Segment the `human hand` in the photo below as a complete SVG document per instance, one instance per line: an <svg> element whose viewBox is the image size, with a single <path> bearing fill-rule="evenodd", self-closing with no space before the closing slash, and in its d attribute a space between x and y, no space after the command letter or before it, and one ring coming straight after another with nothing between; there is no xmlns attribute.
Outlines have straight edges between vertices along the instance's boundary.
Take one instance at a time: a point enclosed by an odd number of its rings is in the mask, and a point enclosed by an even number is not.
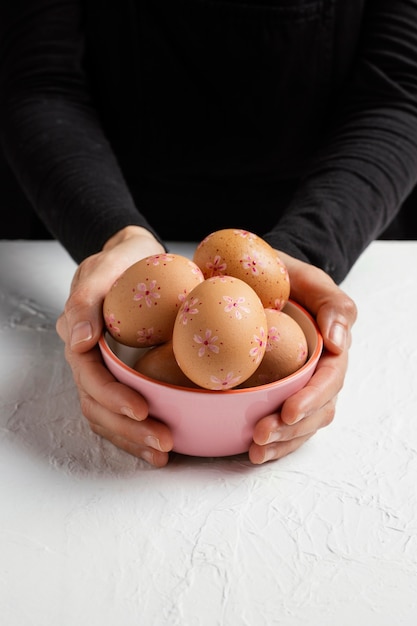
<svg viewBox="0 0 417 626"><path fill-rule="evenodd" d="M351 344L351 329L357 318L357 308L352 299L337 286L328 274L316 267L279 252L279 256L286 265L289 272L291 284L291 298L306 308L316 319L324 340L324 350L313 376L304 388L286 400L279 411L264 417L255 426L252 443L249 450L249 458L253 464L260 464L270 460L278 459L296 450L319 430L332 422L335 414L337 396L343 386L348 364L348 351Z"/></svg>
<svg viewBox="0 0 417 626"><path fill-rule="evenodd" d="M163 253L164 249L150 233L141 227L129 226L118 233L106 243L102 252L89 257L80 264L73 278L64 311L57 320L56 329L65 344L65 356L71 368L78 391L82 411L89 422L92 431L110 441L118 447L158 467L164 466L168 461L168 454L173 444L170 430L164 425L148 416L148 407L145 399L135 391L117 381L104 365L97 343L103 328L102 304L105 296L118 276L135 262L149 255Z"/></svg>

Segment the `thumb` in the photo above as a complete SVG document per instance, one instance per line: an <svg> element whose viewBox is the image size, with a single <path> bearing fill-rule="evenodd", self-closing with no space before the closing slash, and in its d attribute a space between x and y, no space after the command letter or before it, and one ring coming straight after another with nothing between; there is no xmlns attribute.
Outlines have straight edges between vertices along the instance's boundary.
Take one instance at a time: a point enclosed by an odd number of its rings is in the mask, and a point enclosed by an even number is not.
<svg viewBox="0 0 417 626"><path fill-rule="evenodd" d="M352 339L351 330L357 318L357 312L356 305L344 292L340 291L335 294L332 300L323 303L319 308L316 319L322 333L325 347L332 352L338 354L350 347Z"/></svg>
<svg viewBox="0 0 417 626"><path fill-rule="evenodd" d="M71 348L76 350L80 349L89 348L92 341L96 343L92 324L90 320L80 320L75 323L70 331L70 344Z"/></svg>
<svg viewBox="0 0 417 626"><path fill-rule="evenodd" d="M102 279L98 272L86 273L80 278L81 273L78 269L71 284L70 293L63 312L56 321L56 331L68 348L76 352L85 352L91 349L97 344L103 328L103 300L113 279L107 272Z"/></svg>
<svg viewBox="0 0 417 626"><path fill-rule="evenodd" d="M84 352L89 350L97 343L103 328L103 322L101 312L101 308L94 307L86 309L72 310L67 306L65 310L58 318L56 324L56 329L59 336L66 345L76 352Z"/></svg>

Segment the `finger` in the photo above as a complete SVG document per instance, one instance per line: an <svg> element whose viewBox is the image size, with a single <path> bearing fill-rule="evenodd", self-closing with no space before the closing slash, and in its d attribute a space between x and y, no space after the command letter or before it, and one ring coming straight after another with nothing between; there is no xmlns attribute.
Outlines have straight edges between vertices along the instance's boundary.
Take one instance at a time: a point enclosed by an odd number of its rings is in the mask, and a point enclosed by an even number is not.
<svg viewBox="0 0 417 626"><path fill-rule="evenodd" d="M327 302L318 309L316 319L323 337L325 348L335 353L339 353L346 349L350 348L352 340L352 335L351 330L357 318L357 308L353 301L342 292L334 296L331 302Z"/></svg>
<svg viewBox="0 0 417 626"><path fill-rule="evenodd" d="M167 426L157 420L150 418L142 422L138 422L125 416L112 413L99 405L90 404L85 415L89 422L92 428L99 429L106 434L106 438L112 441L113 439L128 442L134 446L145 448L151 448L155 451L166 452L172 451L173 443L172 436Z"/></svg>
<svg viewBox="0 0 417 626"><path fill-rule="evenodd" d="M268 416L259 421L254 429L253 438L254 442L259 445L264 446L271 443L282 441L287 441L293 438L299 438L314 433L321 428L328 426L334 419L336 407L336 397L334 397L316 412L309 416L292 424L284 423L279 412Z"/></svg>
<svg viewBox="0 0 417 626"><path fill-rule="evenodd" d="M130 262L131 258L121 255L120 259L113 252L93 255L84 260L77 269L71 283L70 293L65 305L64 311L58 319L56 325L57 331L62 340L77 352L85 352L96 344L103 329L103 319L102 310L103 300L114 282Z"/></svg>
<svg viewBox="0 0 417 626"><path fill-rule="evenodd" d="M143 421L137 421L129 416L122 415L115 413L99 403L82 391L80 398L83 414L87 419L93 432L103 437L118 447L131 454L145 460L153 465L160 467L168 463L168 453L173 447L172 435L166 426L157 420L149 418Z"/></svg>
<svg viewBox="0 0 417 626"><path fill-rule="evenodd" d="M90 399L94 400L97 404L105 407L112 413L125 415L134 420L143 421L148 415L148 405L145 399L135 390L117 381L103 363L99 349L95 347L88 352L80 355L67 349L67 359L72 369L73 376L79 391L83 413L89 409L88 404Z"/></svg>
<svg viewBox="0 0 417 626"><path fill-rule="evenodd" d="M278 414L264 419L264 424L258 423L259 428L257 432L254 432L254 440L249 449L249 458L252 463L259 464L272 460L276 460L283 457L297 449L315 434L320 429L329 425L334 418L335 412L336 399L334 399L313 415L305 418L294 425L288 425L283 422ZM265 430L261 430L264 426Z"/></svg>
<svg viewBox="0 0 417 626"><path fill-rule="evenodd" d="M293 452L304 444L308 440L316 433L313 433L281 442L272 443L265 446L260 446L255 443L252 443L249 449L248 456L249 454L249 460L254 464L261 464L273 460L277 460Z"/></svg>
<svg viewBox="0 0 417 626"><path fill-rule="evenodd" d="M64 313L62 313L58 318L56 322L56 330L59 336L64 343L66 343L68 338L68 327Z"/></svg>
<svg viewBox="0 0 417 626"><path fill-rule="evenodd" d="M316 430L323 425L329 424L334 418L336 399L339 392L343 385L344 377L343 373L347 365L347 353L340 355L325 355L313 376L304 388L286 400L281 408L280 412L274 413L264 417L255 425L253 436L254 441L261 446L270 442L279 440L281 432L285 432L283 438L288 439L293 432L295 437ZM300 424L302 429L290 430L285 430L285 426L292 427L296 424ZM313 416L314 421L308 422L309 416Z"/></svg>
<svg viewBox="0 0 417 626"><path fill-rule="evenodd" d="M71 329L69 325L69 319L66 313L64 311L58 318L56 322L56 330L59 336L66 345L70 345L74 347L76 351L86 351L96 344L93 327L96 329L97 341L101 331L102 325L103 325L99 315L97 323L93 325L90 320L82 320L75 323L73 328Z"/></svg>
<svg viewBox="0 0 417 626"><path fill-rule="evenodd" d="M351 329L357 318L357 307L353 300L332 280L330 276L320 269L310 264L301 261L283 253L278 253L286 265L289 272L291 284L291 297L311 312L316 319L324 339L324 344L327 349L338 353L351 345Z"/></svg>
<svg viewBox="0 0 417 626"><path fill-rule="evenodd" d="M348 358L348 352L346 351L338 355L326 352L320 359L315 372L309 382L299 391L287 399L283 404L281 411L281 419L288 424L293 424L307 416L315 413L328 403L333 398L337 396L343 387L347 368Z"/></svg>
<svg viewBox="0 0 417 626"><path fill-rule="evenodd" d="M122 438L111 431L109 431L95 424L91 424L91 429L94 433L107 440L115 446L131 455L144 460L155 467L163 467L169 462L169 453L159 451L154 448Z"/></svg>
<svg viewBox="0 0 417 626"><path fill-rule="evenodd" d="M79 267L73 279L70 294L65 304L64 313L57 322L57 329L65 342L76 352L83 352L88 350L96 344L103 329L103 319L102 308L104 299L116 278L120 275L118 265L109 266L105 255L96 255L85 260Z"/></svg>

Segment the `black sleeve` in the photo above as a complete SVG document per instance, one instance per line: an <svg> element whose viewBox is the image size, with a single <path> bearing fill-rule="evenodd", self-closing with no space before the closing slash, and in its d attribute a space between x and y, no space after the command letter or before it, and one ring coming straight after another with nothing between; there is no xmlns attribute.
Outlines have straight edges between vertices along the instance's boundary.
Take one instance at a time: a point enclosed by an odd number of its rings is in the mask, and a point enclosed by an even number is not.
<svg viewBox="0 0 417 626"><path fill-rule="evenodd" d="M328 134L279 224L264 237L274 246L298 257L318 265L340 282L369 243L379 235L393 218L417 181L417 0L370 0L366 4L359 51L350 82L340 95L339 104L329 125Z"/></svg>
<svg viewBox="0 0 417 626"><path fill-rule="evenodd" d="M15 0L0 3L0 135L4 152L18 180L36 211L52 234L58 239L77 262L101 249L106 240L122 227L132 223L153 230L135 206L116 159L102 129L90 97L88 83L82 68L83 50L82 16L79 2L72 0Z"/></svg>
<svg viewBox="0 0 417 626"><path fill-rule="evenodd" d="M75 0L14 0L0 5L0 132L4 151L21 185L47 227L77 261L99 250L107 239L124 225L137 224L152 229L134 203L91 101L87 79L82 69L83 43L80 3ZM417 181L417 0L368 0L359 51L350 82L340 95L339 104L328 126L329 131L287 210L275 229L263 236L274 246L321 267L340 282L366 246L383 231Z"/></svg>

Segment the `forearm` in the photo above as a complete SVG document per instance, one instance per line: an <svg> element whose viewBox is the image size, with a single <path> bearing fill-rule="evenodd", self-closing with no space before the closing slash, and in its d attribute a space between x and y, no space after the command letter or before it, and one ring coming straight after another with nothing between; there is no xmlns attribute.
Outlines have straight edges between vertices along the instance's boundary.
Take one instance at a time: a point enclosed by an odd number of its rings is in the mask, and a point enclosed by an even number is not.
<svg viewBox="0 0 417 626"><path fill-rule="evenodd" d="M82 69L83 43L78 3L56 4L38 0L33 8L31 1L22 2L18 12L12 8L2 9L0 16L3 20L1 32L1 95L0 133L4 152L22 187L37 212L47 227L77 261L99 250L111 235L129 224L150 227L136 208L111 147L105 136L90 98L87 82Z"/></svg>
<svg viewBox="0 0 417 626"><path fill-rule="evenodd" d="M115 159L104 138L97 133L86 135L86 124L91 129L93 122L85 119L87 114L79 111L71 111L65 104L49 102L47 121L38 104L25 101L7 117L7 125L3 132L3 142L6 154L22 186L39 215L49 229L77 261L100 249L106 240L120 228L130 224L147 225L139 216Z"/></svg>
<svg viewBox="0 0 417 626"><path fill-rule="evenodd" d="M327 154L316 160L314 169L306 176L279 223L265 238L274 246L322 268L338 282L344 278L367 245L379 236L400 209L402 203L417 181L417 139L411 126L403 126L409 133L400 140L400 132L387 139L381 152L372 151L372 129L357 146L353 148L351 139L346 138L346 145L332 155L329 145ZM403 145L397 153L397 142ZM374 138L380 149L381 140ZM413 123L417 128L417 118L413 118ZM374 125L377 119L373 116Z"/></svg>
<svg viewBox="0 0 417 626"><path fill-rule="evenodd" d="M321 145L282 220L266 237L276 248L287 246L288 251L323 268L340 282L367 245L380 234L394 217L417 181L417 2L381 0L370 3L364 26L361 47L351 80L335 105L335 112Z"/></svg>

